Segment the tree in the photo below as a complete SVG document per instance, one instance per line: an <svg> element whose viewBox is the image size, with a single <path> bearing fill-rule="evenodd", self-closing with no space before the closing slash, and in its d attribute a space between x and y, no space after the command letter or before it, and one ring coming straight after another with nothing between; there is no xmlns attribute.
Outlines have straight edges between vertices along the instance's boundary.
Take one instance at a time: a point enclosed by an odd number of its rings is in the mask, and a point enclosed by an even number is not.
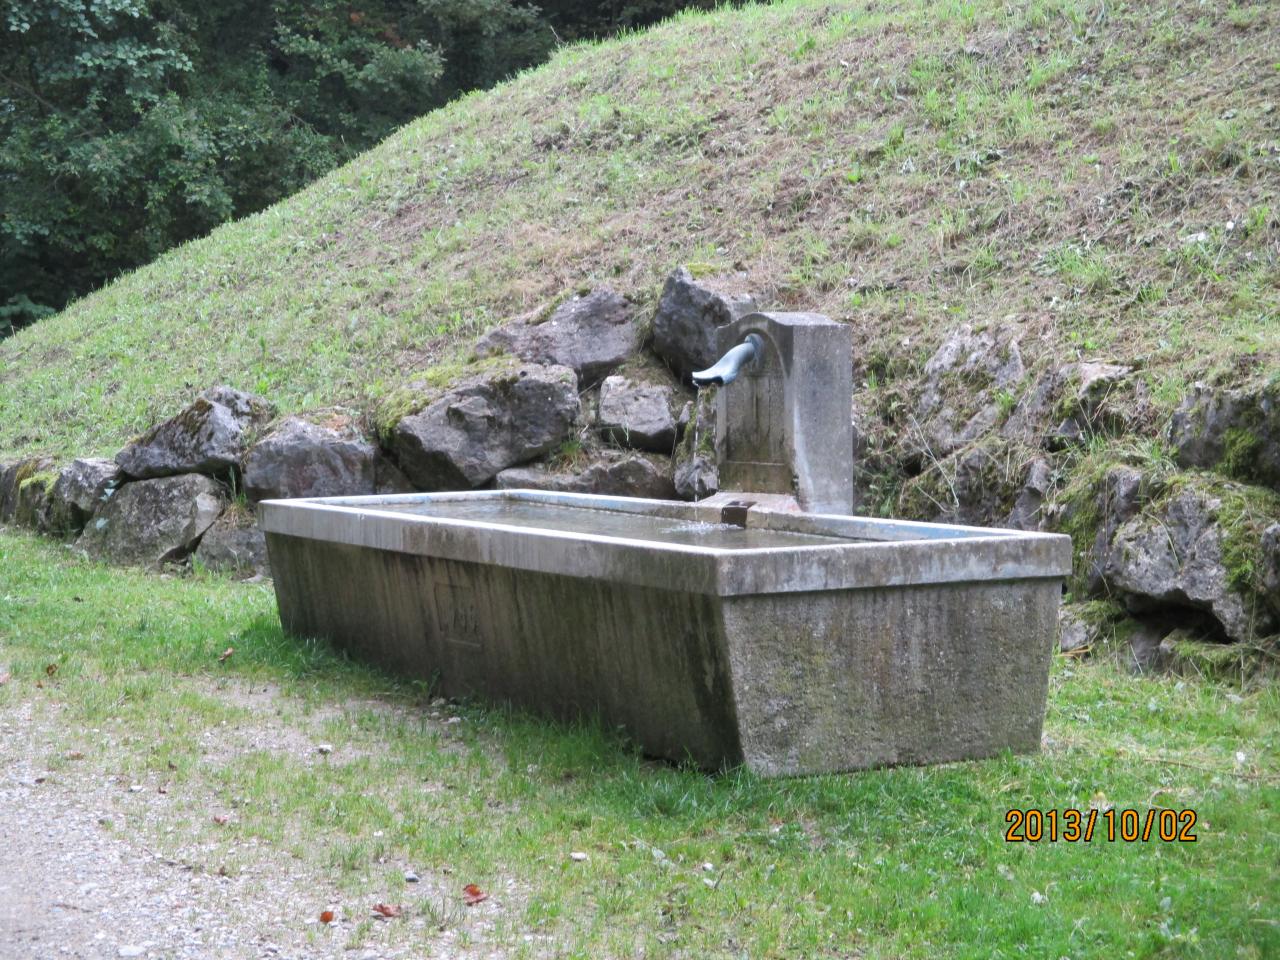
<svg viewBox="0 0 1280 960"><path fill-rule="evenodd" d="M0 336L55 311L77 296L230 219L262 209L383 138L398 126L467 90L486 86L546 57L561 37L594 36L654 21L685 4L664 0L596 4L549 0L545 12L523 0L0 0Z"/></svg>
<svg viewBox="0 0 1280 960"><path fill-rule="evenodd" d="M471 87L483 85L544 57L555 41L533 8L504 0L375 0L354 5L333 0L4 0L0 54L0 333L35 320L109 279L218 224L269 205L382 138L399 125Z"/></svg>

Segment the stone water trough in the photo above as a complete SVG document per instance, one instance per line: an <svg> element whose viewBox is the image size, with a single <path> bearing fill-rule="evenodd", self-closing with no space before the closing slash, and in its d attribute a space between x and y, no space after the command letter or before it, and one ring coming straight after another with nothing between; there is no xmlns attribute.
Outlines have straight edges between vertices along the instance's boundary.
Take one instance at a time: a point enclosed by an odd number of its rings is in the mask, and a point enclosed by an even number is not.
<svg viewBox="0 0 1280 960"><path fill-rule="evenodd" d="M568 719L591 715L624 728L646 753L713 769L742 764L763 775L809 774L886 765L940 762L1039 749L1062 580L1070 568L1070 540L1063 536L855 517L830 511L852 498L848 329L812 315L756 314L720 329L721 346L730 353L703 381L722 383L716 441L723 477L746 477L754 486L696 503L512 490L264 502L261 513L284 627L295 635L324 637L393 671L434 682L446 696L480 696Z"/></svg>

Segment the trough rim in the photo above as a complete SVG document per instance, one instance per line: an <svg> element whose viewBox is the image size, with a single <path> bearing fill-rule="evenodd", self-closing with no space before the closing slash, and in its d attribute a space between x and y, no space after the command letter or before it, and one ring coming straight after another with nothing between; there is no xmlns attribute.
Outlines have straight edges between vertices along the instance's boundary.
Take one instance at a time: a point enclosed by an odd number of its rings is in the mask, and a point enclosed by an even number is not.
<svg viewBox="0 0 1280 960"><path fill-rule="evenodd" d="M265 533L423 556L726 597L747 595L1063 578L1071 572L1071 538L1057 534L827 514L794 513L754 507L747 513L747 527L851 538L849 543L741 548L714 547L451 518L425 516L377 509L388 504L488 500L567 506L719 524L720 506L676 501L516 489L273 500L260 502L260 524Z"/></svg>

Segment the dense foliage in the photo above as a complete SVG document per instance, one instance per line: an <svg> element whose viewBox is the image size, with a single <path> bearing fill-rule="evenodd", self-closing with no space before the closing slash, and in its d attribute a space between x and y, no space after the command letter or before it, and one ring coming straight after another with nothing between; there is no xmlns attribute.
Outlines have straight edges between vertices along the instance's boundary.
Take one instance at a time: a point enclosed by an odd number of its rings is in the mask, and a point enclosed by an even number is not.
<svg viewBox="0 0 1280 960"><path fill-rule="evenodd" d="M261 209L387 135L393 128L469 89L483 87L546 57L558 41L651 22L686 4L665 0L596 4L551 1L542 8L514 0L0 0L0 305L0 335L55 311L67 301L228 219Z"/></svg>

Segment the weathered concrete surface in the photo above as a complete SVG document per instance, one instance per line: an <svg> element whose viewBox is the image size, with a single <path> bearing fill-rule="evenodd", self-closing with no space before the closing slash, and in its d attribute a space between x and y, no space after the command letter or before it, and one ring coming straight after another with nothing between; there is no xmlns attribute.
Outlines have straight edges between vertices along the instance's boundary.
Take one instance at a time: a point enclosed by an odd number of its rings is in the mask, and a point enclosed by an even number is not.
<svg viewBox="0 0 1280 960"><path fill-rule="evenodd" d="M283 625L296 636L325 636L350 652L402 675L439 682L445 696L478 695L571 720L599 715L621 726L652 755L681 760L690 757L708 769L740 761L722 641L713 598L505 568L268 535L268 543Z"/></svg>
<svg viewBox="0 0 1280 960"><path fill-rule="evenodd" d="M748 491L794 495L804 511L847 515L853 504L853 435L849 404L852 393L852 335L849 328L817 314L787 313L753 313L717 330L721 356L753 333L764 341L763 353L734 382L717 390L716 447L720 491Z"/></svg>
<svg viewBox="0 0 1280 960"><path fill-rule="evenodd" d="M936 762L1038 748L1062 577L1070 568L1070 544L1062 537L835 517L750 512L746 528L844 537L849 542L776 548L675 546L616 531L599 538L567 533L550 521L543 529L380 511L426 499L265 503L263 518L282 620L297 635L326 637L358 655L422 680L437 678L448 695L477 694L563 717L595 715L622 726L652 755L696 761L707 769L742 763L765 775L812 773L891 764ZM554 494L461 494L451 500L516 498L550 507L598 502L622 513L705 522L719 519L719 507Z"/></svg>
<svg viewBox="0 0 1280 960"><path fill-rule="evenodd" d="M1032 752L1039 749L1060 588L1057 581L1016 581L985 584L949 584L808 594L739 597L725 603L723 618L744 761L754 771L767 776L988 757L1001 751Z"/></svg>

